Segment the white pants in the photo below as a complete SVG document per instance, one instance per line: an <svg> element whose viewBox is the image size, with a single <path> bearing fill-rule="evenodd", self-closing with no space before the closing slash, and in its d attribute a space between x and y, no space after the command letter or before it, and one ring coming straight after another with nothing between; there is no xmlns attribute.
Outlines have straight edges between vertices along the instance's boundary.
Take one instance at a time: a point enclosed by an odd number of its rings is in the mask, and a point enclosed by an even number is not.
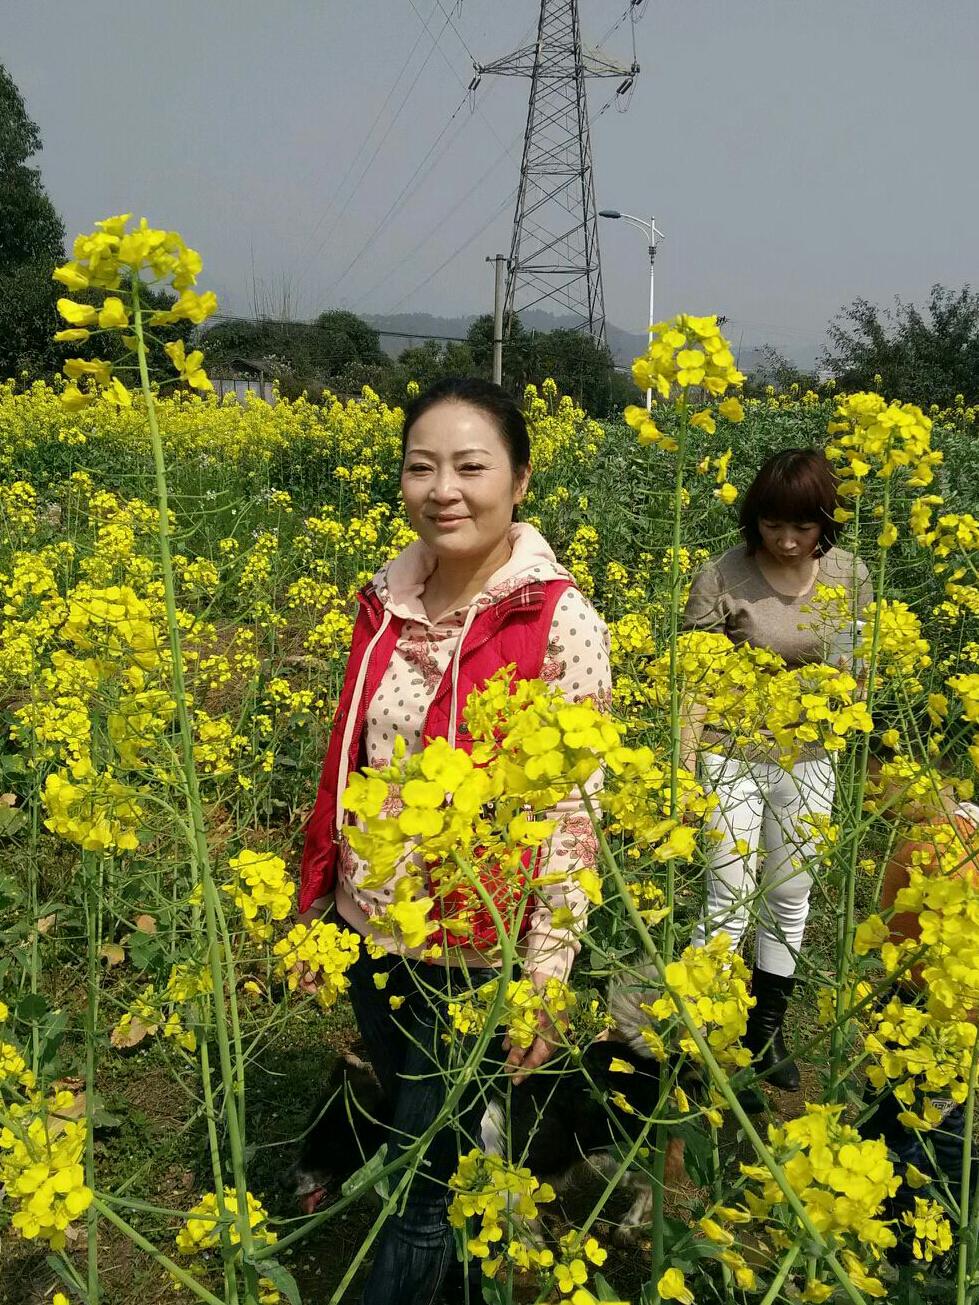
<svg viewBox="0 0 979 1305"><path fill-rule="evenodd" d="M789 771L775 764L755 762L711 752L702 755L704 787L719 800L705 827L715 834L709 846L706 874L706 913L694 932L694 945L703 945L707 938L725 930L738 945L753 914L756 921L756 964L762 971L783 976L793 975L808 916L812 866L816 855L812 831L801 822L806 815L830 815L836 779L829 758L799 762ZM760 839L765 850L758 868Z"/></svg>

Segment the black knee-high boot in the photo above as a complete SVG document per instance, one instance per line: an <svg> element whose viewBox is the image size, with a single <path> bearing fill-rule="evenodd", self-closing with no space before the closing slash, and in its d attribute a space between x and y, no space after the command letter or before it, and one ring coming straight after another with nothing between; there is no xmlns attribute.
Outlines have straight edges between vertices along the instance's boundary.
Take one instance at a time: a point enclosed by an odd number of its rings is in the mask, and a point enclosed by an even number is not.
<svg viewBox="0 0 979 1305"><path fill-rule="evenodd" d="M751 1052L756 1073L774 1086L791 1091L797 1090L800 1085L799 1071L784 1042L782 1028L788 1004L795 986L795 977L771 974L756 967L753 972L752 991L756 1004L749 1012L744 1043Z"/></svg>

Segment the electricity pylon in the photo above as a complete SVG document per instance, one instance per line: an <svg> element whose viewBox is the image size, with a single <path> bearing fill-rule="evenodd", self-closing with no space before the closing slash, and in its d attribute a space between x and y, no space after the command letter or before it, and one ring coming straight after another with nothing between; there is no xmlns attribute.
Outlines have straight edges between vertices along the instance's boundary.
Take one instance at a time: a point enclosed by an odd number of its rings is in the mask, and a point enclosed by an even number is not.
<svg viewBox="0 0 979 1305"><path fill-rule="evenodd" d="M489 64L476 67L475 84L481 74L531 77L531 83L520 178L507 271L505 314L507 334L514 314L541 305L573 314L576 329L586 330L602 344L605 339L605 316L586 92L586 76L623 79L617 94L627 95L639 70L635 59L630 67L620 66L582 48L577 0L541 0L537 41Z"/></svg>

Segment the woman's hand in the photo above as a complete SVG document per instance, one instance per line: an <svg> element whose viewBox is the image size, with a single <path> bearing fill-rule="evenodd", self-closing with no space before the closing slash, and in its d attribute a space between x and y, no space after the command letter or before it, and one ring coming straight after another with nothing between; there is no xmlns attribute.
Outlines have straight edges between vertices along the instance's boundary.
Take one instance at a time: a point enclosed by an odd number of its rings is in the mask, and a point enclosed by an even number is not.
<svg viewBox="0 0 979 1305"><path fill-rule="evenodd" d="M504 1068L511 1075L514 1086L519 1086L528 1075L546 1062L563 1039L564 1029L567 1023L567 1012L560 1012L553 1017L545 1008L538 1011L538 1032L532 1044L526 1048L512 1045L509 1038L504 1039L504 1048L508 1053ZM535 972L529 976L538 990L543 989L550 976L541 972Z"/></svg>

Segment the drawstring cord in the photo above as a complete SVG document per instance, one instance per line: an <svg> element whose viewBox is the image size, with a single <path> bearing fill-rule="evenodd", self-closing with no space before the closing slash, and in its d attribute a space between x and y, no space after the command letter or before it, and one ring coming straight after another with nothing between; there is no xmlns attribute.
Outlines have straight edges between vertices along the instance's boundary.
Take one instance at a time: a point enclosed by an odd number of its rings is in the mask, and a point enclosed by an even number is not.
<svg viewBox="0 0 979 1305"><path fill-rule="evenodd" d="M461 655L466 636L477 614L477 608L474 603L469 608L458 639L452 660L451 692L449 718L447 735L449 744L454 749L457 745L457 733L459 709L458 698L458 691Z"/></svg>
<svg viewBox="0 0 979 1305"><path fill-rule="evenodd" d="M344 792L349 771L349 754L359 713L359 706L363 693L370 660L375 648L391 621L391 613L385 610L380 626L368 645L359 667L355 682L349 710L344 729L337 787L336 828L338 834L342 827L344 814Z"/></svg>

